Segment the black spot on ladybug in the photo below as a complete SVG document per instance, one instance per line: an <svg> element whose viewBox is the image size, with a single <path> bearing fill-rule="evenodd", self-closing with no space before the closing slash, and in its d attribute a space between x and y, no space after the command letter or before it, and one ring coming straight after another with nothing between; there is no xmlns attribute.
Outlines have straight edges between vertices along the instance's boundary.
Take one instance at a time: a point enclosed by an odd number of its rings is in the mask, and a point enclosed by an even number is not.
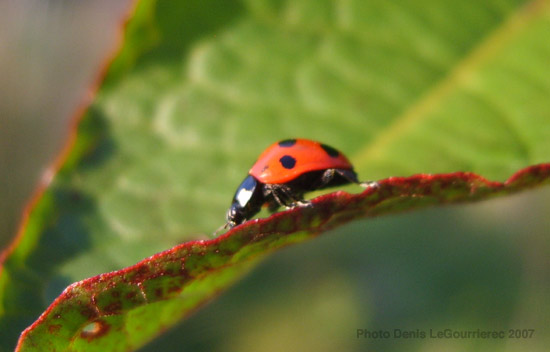
<svg viewBox="0 0 550 352"><path fill-rule="evenodd" d="M296 139L288 139L280 141L279 140L278 145L281 147L289 147L293 146L296 142Z"/></svg>
<svg viewBox="0 0 550 352"><path fill-rule="evenodd" d="M279 159L280 162L283 167L287 169L293 169L296 163L296 159L289 155L285 155Z"/></svg>
<svg viewBox="0 0 550 352"><path fill-rule="evenodd" d="M340 154L338 150L334 149L334 148L324 144L321 144L322 149L331 157L338 157Z"/></svg>

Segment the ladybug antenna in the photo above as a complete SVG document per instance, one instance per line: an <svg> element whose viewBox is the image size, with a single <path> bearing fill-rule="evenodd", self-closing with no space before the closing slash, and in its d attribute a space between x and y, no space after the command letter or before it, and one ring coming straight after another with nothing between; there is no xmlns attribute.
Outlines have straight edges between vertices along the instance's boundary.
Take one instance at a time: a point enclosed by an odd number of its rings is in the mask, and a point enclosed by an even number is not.
<svg viewBox="0 0 550 352"><path fill-rule="evenodd" d="M213 234L214 237L216 237L223 231L229 227L229 222L226 222L226 223L219 227Z"/></svg>

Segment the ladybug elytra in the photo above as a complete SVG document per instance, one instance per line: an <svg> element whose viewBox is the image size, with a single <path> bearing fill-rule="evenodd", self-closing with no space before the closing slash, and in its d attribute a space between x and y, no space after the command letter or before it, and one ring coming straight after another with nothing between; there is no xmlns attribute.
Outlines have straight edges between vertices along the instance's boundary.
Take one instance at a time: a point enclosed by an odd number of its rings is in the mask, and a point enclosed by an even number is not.
<svg viewBox="0 0 550 352"><path fill-rule="evenodd" d="M339 151L327 145L315 141L304 139L286 139L269 146L260 156L236 191L226 217L227 222L223 227L231 228L251 218L261 210L262 206L267 205L270 211L274 212L281 206L288 208L296 206L307 206L311 204L302 197L307 192L350 183L355 183L365 187L377 186L377 182L360 182L349 160Z"/></svg>

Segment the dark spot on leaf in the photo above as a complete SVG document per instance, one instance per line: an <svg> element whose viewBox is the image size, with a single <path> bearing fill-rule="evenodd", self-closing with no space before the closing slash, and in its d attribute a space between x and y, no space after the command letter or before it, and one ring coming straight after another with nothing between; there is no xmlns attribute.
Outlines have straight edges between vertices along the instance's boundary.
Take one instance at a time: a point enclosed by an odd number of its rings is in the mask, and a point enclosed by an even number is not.
<svg viewBox="0 0 550 352"><path fill-rule="evenodd" d="M92 340L100 337L106 334L110 330L110 325L105 322L101 320L97 320L85 326L82 330L80 334L80 338L86 339L90 342Z"/></svg>
<svg viewBox="0 0 550 352"><path fill-rule="evenodd" d="M149 277L150 276L150 272L148 267L144 265L142 267L141 265L135 273L134 274L132 278L131 276L130 282L135 283L139 283L145 281L145 279Z"/></svg>
<svg viewBox="0 0 550 352"><path fill-rule="evenodd" d="M122 309L122 305L121 302L118 301L116 302L111 303L104 307L103 311L106 313L111 314L118 312Z"/></svg>
<svg viewBox="0 0 550 352"><path fill-rule="evenodd" d="M296 142L296 139L284 139L286 140L279 141L278 144L281 147L289 147L293 146Z"/></svg>
<svg viewBox="0 0 550 352"><path fill-rule="evenodd" d="M48 326L48 330L50 334L54 334L58 332L61 328L62 326L59 324L53 324Z"/></svg>
<svg viewBox="0 0 550 352"><path fill-rule="evenodd" d="M321 144L322 149L331 157L337 157L340 155L339 151L334 148L329 146L325 144Z"/></svg>
<svg viewBox="0 0 550 352"><path fill-rule="evenodd" d="M289 155L285 155L279 159L280 162L283 167L287 169L293 169L296 163L296 159Z"/></svg>
<svg viewBox="0 0 550 352"><path fill-rule="evenodd" d="M87 305L88 306L84 306L80 311L80 314L83 316L89 318L87 319L92 319L96 317L97 317L97 313L95 309L91 306Z"/></svg>
<svg viewBox="0 0 550 352"><path fill-rule="evenodd" d="M182 288L181 286L173 285L171 286L169 286L167 290L170 293L175 293L180 292Z"/></svg>

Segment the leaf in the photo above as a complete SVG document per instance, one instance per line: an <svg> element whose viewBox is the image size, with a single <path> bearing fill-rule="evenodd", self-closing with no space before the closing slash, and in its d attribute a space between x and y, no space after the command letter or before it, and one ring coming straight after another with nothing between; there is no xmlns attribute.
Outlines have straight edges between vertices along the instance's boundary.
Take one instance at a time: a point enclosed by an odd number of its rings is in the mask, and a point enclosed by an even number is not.
<svg viewBox="0 0 550 352"><path fill-rule="evenodd" d="M313 199L313 207L297 207L291 210L278 213L267 219L250 221L215 239L188 242L148 258L129 268L94 277L69 286L34 324L23 332L17 351L68 350L134 350L167 326L187 315L237 278L266 254L283 246L300 242L354 219L389 214L432 205L478 200L497 195L501 195L550 182L550 164L542 164L519 171L505 183L490 182L473 173L457 173L442 175L419 175L407 178L392 178L381 181L379 188L371 188L358 195L337 192Z"/></svg>
<svg viewBox="0 0 550 352"><path fill-rule="evenodd" d="M431 0L413 2L300 0L285 3L269 1L189 1L178 3L141 0L126 27L124 44L109 68L96 97L78 124L74 141L53 180L37 199L12 249L6 254L0 279L0 328L3 346L14 346L18 335L72 282L131 265L141 259L185 241L204 237L223 223L223 216L233 192L260 151L275 140L295 136L320 140L348 153L362 179L378 179L422 173L441 173L465 170L501 181L520 168L549 161L550 131L548 127L550 80L547 39L550 22L550 5L545 1L442 2ZM213 287L223 287L235 277L209 283ZM165 313L167 327L180 315ZM140 345L139 337L132 336L132 345ZM148 315L137 322L153 320Z"/></svg>

